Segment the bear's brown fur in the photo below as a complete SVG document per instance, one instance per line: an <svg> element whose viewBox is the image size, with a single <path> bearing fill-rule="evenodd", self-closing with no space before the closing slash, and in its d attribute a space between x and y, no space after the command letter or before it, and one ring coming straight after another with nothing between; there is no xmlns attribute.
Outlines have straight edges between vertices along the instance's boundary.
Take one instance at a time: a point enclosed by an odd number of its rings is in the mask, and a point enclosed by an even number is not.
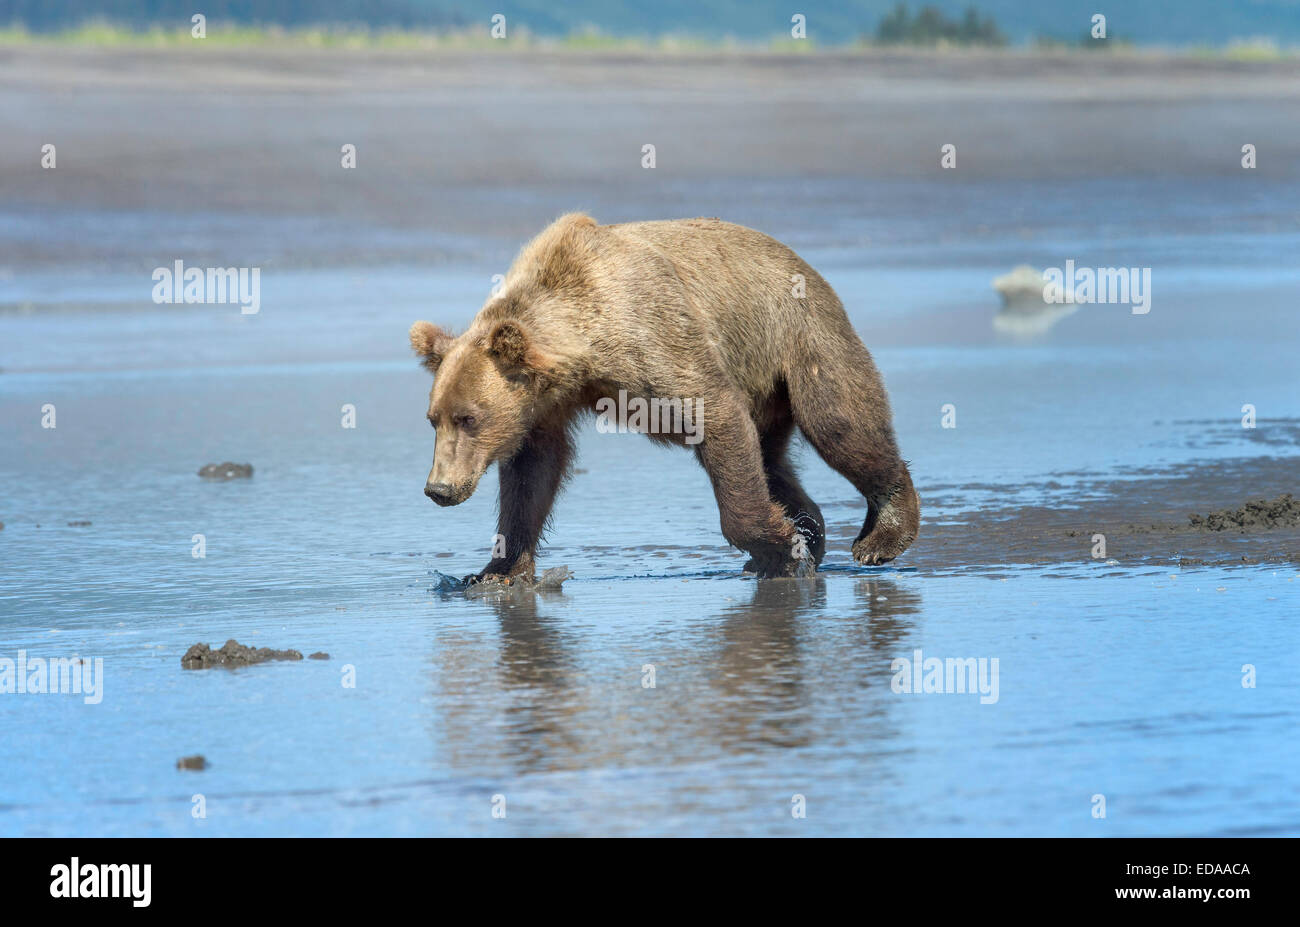
<svg viewBox="0 0 1300 927"><path fill-rule="evenodd" d="M695 399L703 422L693 448L712 481L725 539L752 556L747 568L765 576L797 574L822 561L825 526L819 509L800 486L786 453L795 426L824 458L866 497L868 514L851 550L858 563L880 564L900 555L918 535L920 501L896 446L888 401L880 376L831 287L788 247L752 229L711 218L598 225L586 215L572 214L559 218L522 249L498 294L490 298L465 333L455 338L428 322L416 322L409 333L412 347L435 376L427 416L438 432L426 494L443 506L468 499L488 465L498 463L500 480L499 532L506 546L476 577L533 575L536 546L573 455L572 425L581 413L620 393L645 400ZM684 434L651 434L653 439L693 446ZM806 292L797 296L797 274Z"/></svg>

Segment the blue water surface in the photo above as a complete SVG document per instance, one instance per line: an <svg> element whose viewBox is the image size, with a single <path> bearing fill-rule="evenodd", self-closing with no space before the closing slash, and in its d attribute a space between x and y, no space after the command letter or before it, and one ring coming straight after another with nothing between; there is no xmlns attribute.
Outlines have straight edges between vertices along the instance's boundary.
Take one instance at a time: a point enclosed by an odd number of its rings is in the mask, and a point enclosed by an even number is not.
<svg viewBox="0 0 1300 927"><path fill-rule="evenodd" d="M483 301L495 266L401 267L267 271L257 316L230 306L154 306L147 271L19 272L0 282L0 655L103 659L103 701L72 694L0 694L0 835L689 834L1031 835L1293 834L1300 830L1297 570L1291 565L1186 570L1145 562L1031 567L1001 564L995 536L979 568L859 567L834 543L818 577L761 583L740 573L745 558L722 541L708 482L690 455L657 448L638 436L581 431L579 470L559 503L541 567L566 565L576 574L560 592L484 600L437 592L438 574L463 575L486 563L494 534L494 477L460 508L438 509L421 496L435 437L423 418L429 378L408 356L405 329L418 317L462 327ZM1246 402L1267 422L1298 418L1296 275L1284 269L1295 233L1244 222L1184 243L1177 191L1160 189L1146 206L1169 217L1164 228L1140 227L1118 251L1152 258L1153 312L1137 317L1124 306L1087 306L1036 340L997 335L990 279L1010 269L1014 230L985 245L894 242L894 262L848 231L805 254L837 288L889 384L901 443L919 487L971 485L959 505L1041 503L1043 480L1106 476L1265 452L1236 426ZM922 656L998 660L998 696L893 692L893 660ZM231 670L182 670L188 646L228 640L331 656ZM863 500L809 450L804 481L839 537L862 521ZM1034 245L1036 263L1115 253L1106 233L1083 238L1067 224ZM202 463L250 461L254 478L214 484L195 476ZM1257 260L1236 244L1255 234L1274 252ZM924 513L930 523L953 515L951 491ZM206 771L177 771L177 758L204 754ZM1170 260L1190 248L1219 262ZM56 408L57 428L41 428L44 405ZM940 426L947 403L955 405L957 428ZM1227 437L1204 444L1205 421Z"/></svg>

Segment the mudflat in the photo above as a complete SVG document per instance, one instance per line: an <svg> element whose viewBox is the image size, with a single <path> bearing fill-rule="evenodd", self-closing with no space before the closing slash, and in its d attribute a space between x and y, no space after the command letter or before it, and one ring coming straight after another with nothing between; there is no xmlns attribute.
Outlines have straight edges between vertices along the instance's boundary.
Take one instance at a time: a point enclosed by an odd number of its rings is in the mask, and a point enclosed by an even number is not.
<svg viewBox="0 0 1300 927"><path fill-rule="evenodd" d="M718 212L743 222L764 198L795 227L824 224L827 204L809 184L843 183L831 202L853 197L856 182L932 180L955 188L975 179L1027 182L1088 176L1229 178L1240 176L1240 145L1257 145L1260 176L1276 176L1300 162L1300 64L1293 60L1246 62L1169 55L1006 52L632 53L609 52L316 50L294 47L231 48L197 43L191 48L97 48L42 45L0 47L0 117L8 141L0 150L0 203L29 217L94 229L94 210L123 210L135 224L129 236L4 236L13 262L150 262L153 252L177 244L177 218L215 211L223 220L190 230L185 242L197 259L244 248L297 265L361 264L376 260L452 261L489 255L531 234L560 212L582 207L608 222ZM57 175L41 170L41 145L58 147ZM957 170L938 171L940 146L956 145ZM357 170L342 169L342 146L356 145ZM644 145L655 145L656 168L642 168Z"/></svg>

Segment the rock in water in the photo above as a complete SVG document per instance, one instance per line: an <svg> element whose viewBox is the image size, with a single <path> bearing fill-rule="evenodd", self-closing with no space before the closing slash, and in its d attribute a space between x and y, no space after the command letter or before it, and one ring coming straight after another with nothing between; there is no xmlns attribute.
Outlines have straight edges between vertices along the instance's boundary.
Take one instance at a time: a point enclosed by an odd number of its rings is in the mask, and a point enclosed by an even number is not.
<svg viewBox="0 0 1300 927"><path fill-rule="evenodd" d="M207 464L200 468L198 475L203 478L207 479L226 480L244 478L250 478L253 474L253 468L251 464L242 464L230 462L225 462L218 464Z"/></svg>
<svg viewBox="0 0 1300 927"><path fill-rule="evenodd" d="M232 667L243 666L274 660L286 660L295 661L303 659L302 653L295 650L274 650L270 648L253 648L247 647L232 639L219 649L213 650L208 644L198 643L190 647L181 659L182 667L188 669L199 669L220 666Z"/></svg>

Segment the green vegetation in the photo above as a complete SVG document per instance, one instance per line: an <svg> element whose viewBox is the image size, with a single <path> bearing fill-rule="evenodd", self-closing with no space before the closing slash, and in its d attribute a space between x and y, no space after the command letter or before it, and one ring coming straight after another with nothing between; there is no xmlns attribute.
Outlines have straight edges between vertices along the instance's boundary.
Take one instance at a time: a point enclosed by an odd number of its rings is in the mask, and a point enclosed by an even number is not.
<svg viewBox="0 0 1300 927"><path fill-rule="evenodd" d="M205 0L200 4L190 0L0 0L0 25L17 25L36 33L57 32L100 21L140 31L188 27L193 14L202 13L210 26L224 23L234 28L276 26L294 29L333 25L341 25L396 30L437 30L462 28L471 24L470 17L443 0L315 0L305 3L300 0Z"/></svg>
<svg viewBox="0 0 1300 927"><path fill-rule="evenodd" d="M235 47L260 47L264 46L347 49L389 49L520 48L538 44L537 39L522 29L506 40L492 39L484 29L449 30L440 32L338 26L296 28L244 26L208 27L205 38L196 40L188 27L166 29L156 26L138 29L110 23L91 21L72 28L49 32L33 32L21 27L0 29L0 45L47 44L136 47L206 46ZM606 45L575 36L573 47L614 47L615 43ZM567 38L560 44L569 45Z"/></svg>
<svg viewBox="0 0 1300 927"><path fill-rule="evenodd" d="M856 46L837 46L775 32L767 41L726 36L715 38L689 33L635 36L614 35L590 26L559 34L538 34L514 24L505 40L490 37L488 23L424 28L352 25L244 25L208 19L205 39L193 38L188 21L174 26L132 25L106 20L88 20L71 27L52 30L33 30L21 25L0 26L0 46L47 44L135 48L158 47L266 47L432 51L447 50L540 50L581 53L708 54L742 52L793 55L850 52L864 55L879 47L925 47L940 53L968 48L1003 48L1009 44L995 22L970 7L960 19L949 19L929 5L921 8L914 17L901 2L881 20L875 38L865 38ZM1182 53L1190 57L1265 62L1296 59L1300 49L1281 46L1270 38L1231 41L1222 46L1200 45L1185 48ZM1128 38L1093 39L1088 33L1074 40L1040 36L1007 53L1124 51L1130 53L1139 51Z"/></svg>
<svg viewBox="0 0 1300 927"><path fill-rule="evenodd" d="M811 40L795 40L778 36L765 43L740 41L729 38L714 40L688 35L665 35L651 38L611 36L589 27L563 36L539 36L516 26L505 39L493 39L486 28L478 27L430 31L342 26L287 28L276 26L207 26L205 39L194 39L189 27L163 28L158 26L135 28L102 21L89 21L75 27L54 31L34 32L21 26L0 29L0 45L54 44L111 47L173 47L180 46L261 47L265 46L314 48L443 50L458 49L539 49L582 52L647 52L680 53L748 50L784 53L806 53L817 49Z"/></svg>
<svg viewBox="0 0 1300 927"><path fill-rule="evenodd" d="M1222 49L1234 42L1256 43L1257 48L1235 54L1268 56L1261 43L1273 42L1289 56L1300 41L1300 3L1295 0L1184 0L1125 4L1115 11L1064 0L900 0L844 0L801 7L786 0L666 0L654 4L635 0L427 0L167 0L0 0L0 27L10 39L23 33L77 35L84 41L120 40L118 29L153 37L187 28L194 13L205 14L209 36L219 31L274 36L316 35L323 44L412 44L408 36L422 36L417 45L469 42L486 32L494 14L505 16L511 43L520 31L557 46L592 49L680 47L737 47L806 52L814 41L818 49L848 49L865 43L925 47L1034 47L1037 35L1074 46L1095 12L1112 12L1111 27L1133 43L1185 49L1204 46ZM791 38L791 19L797 13L806 17L806 39ZM113 23L111 31L82 28L88 22Z"/></svg>
<svg viewBox="0 0 1300 927"><path fill-rule="evenodd" d="M964 46L1002 46L1007 44L1007 39L999 30L992 17L983 18L973 6L968 7L960 20L951 20L935 6L922 6L914 18L904 3L899 3L879 23L874 40L881 45L914 45L931 46L945 44Z"/></svg>
<svg viewBox="0 0 1300 927"><path fill-rule="evenodd" d="M1238 40L1229 44L1222 54L1230 60L1243 61L1271 61L1280 60L1287 56L1272 39Z"/></svg>

